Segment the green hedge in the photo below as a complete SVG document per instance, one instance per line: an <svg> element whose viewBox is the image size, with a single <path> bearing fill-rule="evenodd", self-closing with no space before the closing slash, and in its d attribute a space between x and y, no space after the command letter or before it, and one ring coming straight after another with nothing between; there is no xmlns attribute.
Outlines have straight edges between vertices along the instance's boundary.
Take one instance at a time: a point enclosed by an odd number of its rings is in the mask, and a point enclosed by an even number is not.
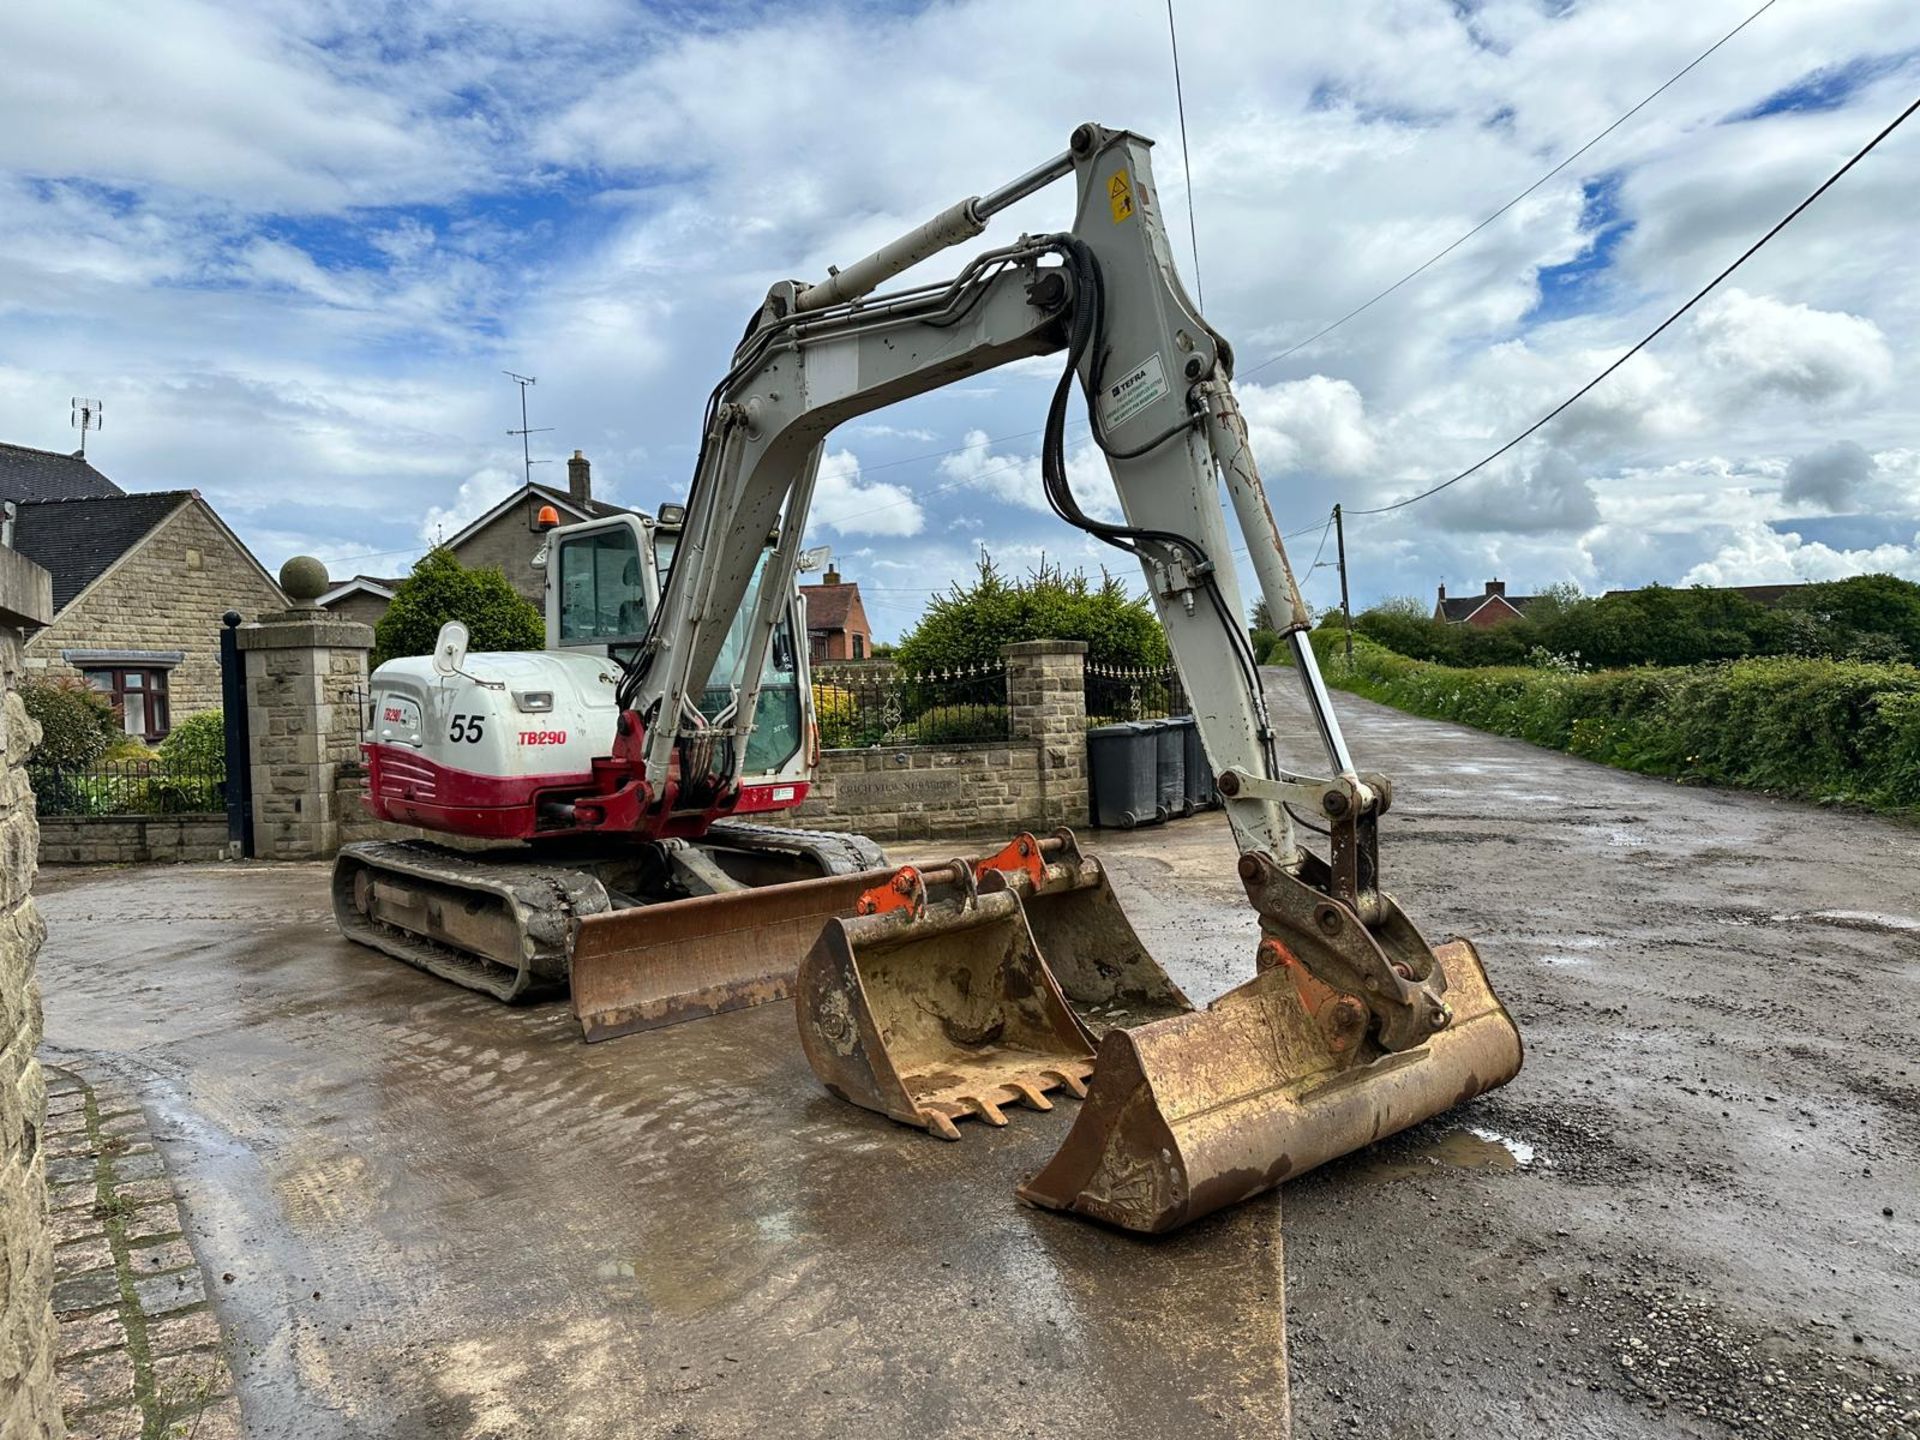
<svg viewBox="0 0 1920 1440"><path fill-rule="evenodd" d="M1891 810L1920 809L1920 670L1912 666L1812 659L1766 658L1680 668L1643 668L1578 674L1524 667L1461 669L1408 659L1358 636L1350 668L1339 635L1323 630L1312 637L1330 683L1414 714L1455 721L1639 772Z"/></svg>

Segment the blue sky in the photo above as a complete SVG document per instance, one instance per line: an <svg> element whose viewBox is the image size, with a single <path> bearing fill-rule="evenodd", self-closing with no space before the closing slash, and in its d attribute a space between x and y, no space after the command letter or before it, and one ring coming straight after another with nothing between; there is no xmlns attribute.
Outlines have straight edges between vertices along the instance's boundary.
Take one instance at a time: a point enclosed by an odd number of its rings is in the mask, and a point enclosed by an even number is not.
<svg viewBox="0 0 1920 1440"><path fill-rule="evenodd" d="M585 450L606 497L649 507L684 491L703 398L769 282L811 277L1059 150L1073 124L1092 117L1157 137L1156 170L1183 263L1191 256L1165 22L1159 0L1029 6L968 0L926 6L293 0L73 3L0 12L0 49L14 58L0 103L0 439L69 449L68 397L100 395L108 423L90 451L127 488L199 487L269 564L315 552L337 572L401 573L427 540L489 507L518 480L518 397L503 368L540 376L531 398L545 459ZM1480 479L1349 533L1357 598L1470 588L1496 573L1516 587L1779 580L1889 569L1920 577L1920 463L1912 356L1920 305L1911 234L1920 130L1897 136L1734 282L1578 410ZM1392 500L1469 463L1574 388L1742 248L1920 90L1920 12L1906 0L1781 0L1707 62L1465 246L1350 324L1245 380L1241 394L1283 525ZM1754 3L1306 0L1278 27L1259 4L1179 5L1199 254L1209 314L1250 371L1399 277L1598 132L1746 15ZM892 634L987 547L1007 565L1118 563L1047 514L1036 476L1050 363L1021 366L848 425L835 435L813 527ZM1062 188L1004 215L981 244L1068 219ZM1097 503L1105 480L1079 429L1070 434L1076 487ZM949 273L964 257L950 253L910 278Z"/></svg>

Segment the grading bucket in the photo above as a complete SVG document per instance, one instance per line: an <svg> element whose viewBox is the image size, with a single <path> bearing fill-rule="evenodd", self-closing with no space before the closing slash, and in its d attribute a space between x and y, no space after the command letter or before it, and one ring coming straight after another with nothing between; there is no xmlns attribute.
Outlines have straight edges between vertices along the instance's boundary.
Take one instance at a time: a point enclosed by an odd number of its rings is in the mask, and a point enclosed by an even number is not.
<svg viewBox="0 0 1920 1440"><path fill-rule="evenodd" d="M1432 949L1452 1020L1417 1047L1386 1053L1368 1036L1365 1006L1319 981L1271 938L1261 946L1262 973L1201 1011L1136 1028L1108 1030L1099 1048L1094 1082L1059 1153L1017 1192L1032 1204L1079 1213L1131 1231L1166 1232L1451 1108L1514 1077L1523 1058L1517 1029L1493 993L1475 948L1459 938Z"/></svg>
<svg viewBox="0 0 1920 1440"><path fill-rule="evenodd" d="M929 901L924 877L910 866L860 900L864 914L830 919L798 970L796 1011L803 1049L818 1078L836 1096L947 1139L959 1139L956 1121L973 1116L1004 1126L1002 1108L1013 1103L1050 1110L1047 1092L1058 1088L1080 1097L1093 1067L1093 1043L1039 956L1016 890L976 891L970 865L957 861L948 898Z"/></svg>

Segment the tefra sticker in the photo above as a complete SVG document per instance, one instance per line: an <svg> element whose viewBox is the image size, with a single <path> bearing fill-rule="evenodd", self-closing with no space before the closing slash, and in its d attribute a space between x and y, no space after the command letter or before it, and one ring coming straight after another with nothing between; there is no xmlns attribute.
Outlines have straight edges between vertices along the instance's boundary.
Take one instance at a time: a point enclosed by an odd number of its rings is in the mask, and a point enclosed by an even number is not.
<svg viewBox="0 0 1920 1440"><path fill-rule="evenodd" d="M1160 355L1156 352L1149 359L1118 378L1103 381L1098 406L1102 429L1114 430L1169 393Z"/></svg>
<svg viewBox="0 0 1920 1440"><path fill-rule="evenodd" d="M1110 204L1114 222L1119 225L1134 214L1134 201L1128 171L1123 168L1116 171L1110 179L1108 187Z"/></svg>

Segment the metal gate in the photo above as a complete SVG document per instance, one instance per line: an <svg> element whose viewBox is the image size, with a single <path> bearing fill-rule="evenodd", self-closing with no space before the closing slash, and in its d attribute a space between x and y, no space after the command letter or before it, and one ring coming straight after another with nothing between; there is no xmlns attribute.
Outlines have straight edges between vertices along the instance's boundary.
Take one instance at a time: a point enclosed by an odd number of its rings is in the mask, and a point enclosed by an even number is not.
<svg viewBox="0 0 1920 1440"><path fill-rule="evenodd" d="M237 643L237 631L244 618L238 610L230 610L224 613L220 642L225 764L225 788L229 844L237 846L241 858L251 858L255 855L252 803L252 781L247 692L243 657Z"/></svg>

